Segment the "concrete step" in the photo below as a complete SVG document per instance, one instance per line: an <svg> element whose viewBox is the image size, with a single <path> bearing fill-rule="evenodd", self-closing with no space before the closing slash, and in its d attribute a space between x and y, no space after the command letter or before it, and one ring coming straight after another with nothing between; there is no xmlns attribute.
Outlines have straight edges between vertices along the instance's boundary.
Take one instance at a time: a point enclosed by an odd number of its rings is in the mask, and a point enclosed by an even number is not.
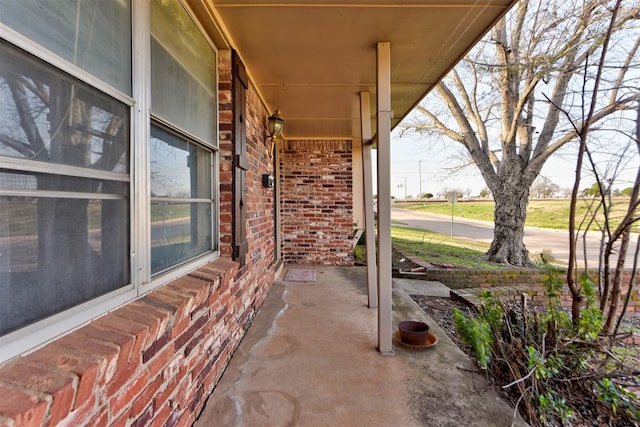
<svg viewBox="0 0 640 427"><path fill-rule="evenodd" d="M445 285L440 282L414 279L400 278L393 278L392 280L394 287L397 287L403 290L410 295L418 295L449 298L451 290Z"/></svg>
<svg viewBox="0 0 640 427"><path fill-rule="evenodd" d="M528 295L529 297L533 297L535 292L529 285L516 285L514 286L506 286L486 288L474 288L452 289L451 291L451 298L456 299L465 303L471 307L476 307L480 305L482 301L481 294L484 291L488 291L492 293L494 297L503 300L511 300L520 301L521 296L523 293Z"/></svg>

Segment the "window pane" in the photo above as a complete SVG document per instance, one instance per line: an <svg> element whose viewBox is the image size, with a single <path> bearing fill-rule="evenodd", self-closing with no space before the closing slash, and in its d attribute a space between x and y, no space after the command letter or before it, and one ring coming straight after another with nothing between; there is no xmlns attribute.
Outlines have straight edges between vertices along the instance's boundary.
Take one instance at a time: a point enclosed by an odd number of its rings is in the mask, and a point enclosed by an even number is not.
<svg viewBox="0 0 640 427"><path fill-rule="evenodd" d="M211 181L212 169L212 157L211 152L197 145L183 140L172 134L152 125L151 132L150 149L151 183L151 197L192 198L200 198L211 199L212 195Z"/></svg>
<svg viewBox="0 0 640 427"><path fill-rule="evenodd" d="M154 274L212 250L212 220L211 203L177 203L157 201L151 201L151 238L152 242L151 255L151 269Z"/></svg>
<svg viewBox="0 0 640 427"><path fill-rule="evenodd" d="M152 126L150 146L151 182L151 234L152 238L151 259L151 267L154 274L212 250L212 205L212 153L204 148L182 139L175 135L156 126Z"/></svg>
<svg viewBox="0 0 640 427"><path fill-rule="evenodd" d="M34 58L5 43L0 42L0 156L5 156L128 174L129 166L129 115L127 106L106 96Z"/></svg>
<svg viewBox="0 0 640 427"><path fill-rule="evenodd" d="M0 169L0 334L4 334L130 284L129 237L129 110L127 106L0 40L0 156L18 158L24 162ZM95 170L119 173L124 179L115 181L91 178ZM35 173L28 171L34 164L40 167L44 164L59 164L54 173ZM83 177L65 175L66 166L75 166L74 174L87 175Z"/></svg>
<svg viewBox="0 0 640 427"><path fill-rule="evenodd" d="M82 198L59 198L0 196L0 334L7 333L119 288L129 283L129 210L126 193L120 189L121 198L106 199ZM40 186L58 190L56 176L37 176L2 174L0 178L6 189L7 176L24 181L35 180ZM110 186L110 182L100 182L99 187ZM112 189L110 193L119 192Z"/></svg>
<svg viewBox="0 0 640 427"><path fill-rule="evenodd" d="M152 111L164 119L212 144L216 143L215 131L216 127L216 62L215 51L211 48L181 5L177 1L153 0L151 4L151 28L152 32L151 49L151 97Z"/></svg>
<svg viewBox="0 0 640 427"><path fill-rule="evenodd" d="M0 5L0 21L13 29L127 94L131 94L131 8L129 0L1 0Z"/></svg>

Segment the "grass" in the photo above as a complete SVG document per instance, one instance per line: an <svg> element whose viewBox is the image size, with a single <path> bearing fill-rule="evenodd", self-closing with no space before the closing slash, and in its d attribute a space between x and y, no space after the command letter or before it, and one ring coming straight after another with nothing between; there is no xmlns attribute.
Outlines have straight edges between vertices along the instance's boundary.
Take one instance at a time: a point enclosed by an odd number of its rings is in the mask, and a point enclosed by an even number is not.
<svg viewBox="0 0 640 427"><path fill-rule="evenodd" d="M528 205L526 225L536 227L556 229L568 229L569 219L569 199L559 199L557 200L531 200ZM493 221L494 217L493 213L495 205L493 201L471 201L469 202L459 202L454 205L454 217ZM451 216L451 204L447 202L426 202L405 205L409 209L419 211ZM628 198L615 198L611 216L611 224L613 228L617 226L628 205ZM589 209L590 199L578 200L576 217L579 222L585 217ZM598 226L594 224L591 229L598 230Z"/></svg>
<svg viewBox="0 0 640 427"><path fill-rule="evenodd" d="M410 253L428 262L453 264L457 267L489 269L505 269L505 266L484 260L485 254L489 247L486 243L471 240L455 238L417 228L394 225L390 228L393 244L403 252Z"/></svg>
<svg viewBox="0 0 640 427"><path fill-rule="evenodd" d="M176 219L189 217L191 213L191 205L188 203L179 202L181 203L152 203L151 208L151 222L158 222L164 220Z"/></svg>
<svg viewBox="0 0 640 427"><path fill-rule="evenodd" d="M356 262L361 263L366 263L366 248L364 244L359 244L355 246L354 251L354 258Z"/></svg>
<svg viewBox="0 0 640 427"><path fill-rule="evenodd" d="M461 268L500 269L505 269L505 266L484 260L485 254L489 247L488 244L469 239L454 238L441 234L422 229L405 226L400 222L393 222L391 230L392 243L404 253L413 255L427 262L452 264ZM366 251L363 237L355 248L354 255L356 262L366 263Z"/></svg>

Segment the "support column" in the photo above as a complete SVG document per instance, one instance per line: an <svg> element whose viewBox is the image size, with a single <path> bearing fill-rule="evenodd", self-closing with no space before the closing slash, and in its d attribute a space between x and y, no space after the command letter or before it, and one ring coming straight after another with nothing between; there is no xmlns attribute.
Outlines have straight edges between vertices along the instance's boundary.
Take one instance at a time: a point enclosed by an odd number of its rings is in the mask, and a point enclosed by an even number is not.
<svg viewBox="0 0 640 427"><path fill-rule="evenodd" d="M390 73L390 42L377 42L377 139L378 153L377 157L378 187L378 292L379 297L378 314L378 350L383 354L393 354L392 337L392 265L391 234L390 230L391 222L391 179L390 175L391 167L390 135L391 129Z"/></svg>
<svg viewBox="0 0 640 427"><path fill-rule="evenodd" d="M375 233L373 202L372 163L372 143L371 126L370 103L370 97L368 92L360 92L360 108L361 124L362 146L364 212L365 220L366 252L368 294L368 308L376 308L378 305L378 296L377 289Z"/></svg>

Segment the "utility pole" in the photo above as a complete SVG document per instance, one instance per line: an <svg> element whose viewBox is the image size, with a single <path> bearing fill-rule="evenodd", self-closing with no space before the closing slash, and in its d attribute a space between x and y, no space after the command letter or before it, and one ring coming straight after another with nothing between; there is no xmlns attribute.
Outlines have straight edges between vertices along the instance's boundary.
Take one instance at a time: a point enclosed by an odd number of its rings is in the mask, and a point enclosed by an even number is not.
<svg viewBox="0 0 640 427"><path fill-rule="evenodd" d="M422 160L419 160L419 193L418 198L421 199L422 197L422 179L421 164Z"/></svg>
<svg viewBox="0 0 640 427"><path fill-rule="evenodd" d="M447 192L447 197L449 201L450 203L451 201L451 228L450 235L452 239L453 237L454 217L454 206L457 200L457 191L451 191Z"/></svg>
<svg viewBox="0 0 640 427"><path fill-rule="evenodd" d="M404 194L405 192L404 199L405 203L407 203L407 177L404 177Z"/></svg>

